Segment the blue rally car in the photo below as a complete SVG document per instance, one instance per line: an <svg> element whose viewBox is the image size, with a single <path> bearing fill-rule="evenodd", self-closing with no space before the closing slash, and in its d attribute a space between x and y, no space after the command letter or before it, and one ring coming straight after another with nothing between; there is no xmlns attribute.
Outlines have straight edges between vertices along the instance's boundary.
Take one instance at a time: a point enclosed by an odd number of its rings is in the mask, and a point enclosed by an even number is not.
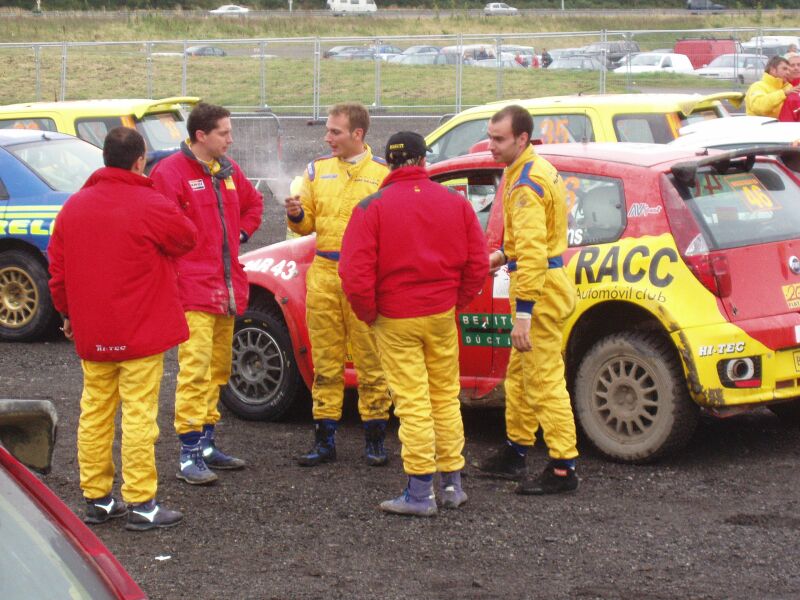
<svg viewBox="0 0 800 600"><path fill-rule="evenodd" d="M77 138L62 133L8 129L0 131L0 340L15 341L29 341L39 338L53 327L56 316L49 293L46 250L58 211L69 196L80 188L93 171L103 166L102 151L95 146Z"/></svg>

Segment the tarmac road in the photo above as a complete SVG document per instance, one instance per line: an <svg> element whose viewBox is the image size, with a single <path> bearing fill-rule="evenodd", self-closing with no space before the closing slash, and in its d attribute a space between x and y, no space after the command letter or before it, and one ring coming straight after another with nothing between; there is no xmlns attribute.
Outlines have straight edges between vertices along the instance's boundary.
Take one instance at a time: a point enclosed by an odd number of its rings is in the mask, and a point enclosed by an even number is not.
<svg viewBox="0 0 800 600"><path fill-rule="evenodd" d="M513 495L513 484L481 478L468 469L464 484L470 501L458 511L447 511L430 520L385 516L376 509L379 502L399 493L404 483L394 420L388 440L391 458L388 468L369 468L361 462L363 438L351 397L338 438L339 462L309 470L296 465L295 456L311 447L309 404L302 404L281 423L243 422L224 411L218 437L224 450L248 459L248 470L239 473L223 472L216 486L195 489L175 479L179 447L172 428L172 406L177 366L174 351L168 355L161 394L157 456L160 473L159 500L186 513L185 523L168 531L129 533L118 520L94 528L152 599L410 599L623 599L627 600L710 599L790 599L800 597L800 449L797 428L764 410L723 421L704 420L686 450L653 466L627 466L603 461L583 442L579 471L582 486L574 495L536 499ZM82 508L75 449L81 379L80 365L68 341L56 339L34 344L0 344L0 397L52 397L61 418L54 470L43 480L80 515ZM503 441L503 419L500 411L466 410L467 460L485 455ZM296 126L283 139L290 163L299 165L323 150L321 127ZM429 131L433 124L404 121L374 124L371 136L377 149L398 128ZM273 222L255 242L262 243L282 235L279 205L273 202L266 215ZM542 446L528 459L532 470L539 471L547 460Z"/></svg>

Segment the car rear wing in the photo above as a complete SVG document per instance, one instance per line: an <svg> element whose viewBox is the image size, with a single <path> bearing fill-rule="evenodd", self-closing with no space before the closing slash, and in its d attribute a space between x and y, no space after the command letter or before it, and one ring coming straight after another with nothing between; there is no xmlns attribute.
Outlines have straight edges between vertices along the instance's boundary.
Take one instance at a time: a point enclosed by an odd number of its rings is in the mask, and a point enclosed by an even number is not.
<svg viewBox="0 0 800 600"><path fill-rule="evenodd" d="M790 170L798 172L800 163L800 147L789 144L783 145L771 145L757 146L725 152L709 154L707 149L703 154L703 158L696 160L679 162L671 166L670 171L675 178L684 185L691 186L695 185L696 175L698 170L705 167L710 167L719 174L750 171L755 163L756 156L777 156Z"/></svg>
<svg viewBox="0 0 800 600"><path fill-rule="evenodd" d="M679 105L680 110L684 115L688 115L696 110L709 107L716 101L728 100L734 107L739 108L744 100L745 93L741 92L727 91L729 92L721 92L704 96L699 96L680 102Z"/></svg>
<svg viewBox="0 0 800 600"><path fill-rule="evenodd" d="M55 407L50 400L20 399L0 399L0 443L18 460L26 466L34 470L45 474L50 471L58 419Z"/></svg>
<svg viewBox="0 0 800 600"><path fill-rule="evenodd" d="M200 97L180 96L174 96L150 101L139 104L135 107L133 113L136 118L140 119L149 111L156 111L161 110L165 111L170 110L176 105L180 105L184 104L193 106L200 101Z"/></svg>

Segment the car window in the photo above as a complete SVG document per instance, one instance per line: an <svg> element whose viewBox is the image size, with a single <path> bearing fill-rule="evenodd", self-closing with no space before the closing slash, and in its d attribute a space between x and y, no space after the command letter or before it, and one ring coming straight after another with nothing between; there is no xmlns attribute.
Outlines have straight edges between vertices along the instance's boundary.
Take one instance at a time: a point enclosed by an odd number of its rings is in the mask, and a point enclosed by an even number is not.
<svg viewBox="0 0 800 600"><path fill-rule="evenodd" d="M698 171L694 186L684 186L673 180L703 229L710 250L723 249L796 238L800 225L800 204L796 201L800 193L800 188L786 173L773 165L761 163L748 172L718 173L710 169Z"/></svg>
<svg viewBox="0 0 800 600"><path fill-rule="evenodd" d="M121 117L92 117L88 118L77 119L75 124L77 136L98 147L102 148L104 140L108 132L112 129L123 125Z"/></svg>
<svg viewBox="0 0 800 600"><path fill-rule="evenodd" d="M540 139L545 143L565 143L586 141L590 142L595 140L591 120L584 114L554 114L552 115L534 115L534 137Z"/></svg>
<svg viewBox="0 0 800 600"><path fill-rule="evenodd" d="M665 114L654 113L652 114L626 114L616 115L613 119L613 125L618 141L623 142L648 143L667 143L677 137L677 129L672 128Z"/></svg>
<svg viewBox="0 0 800 600"><path fill-rule="evenodd" d="M55 140L39 140L30 143L7 146L6 150L15 156L29 167L54 190L68 192L75 192L82 186L91 173L103 166L102 151L75 138Z"/></svg>
<svg viewBox="0 0 800 600"><path fill-rule="evenodd" d="M188 138L188 133L185 122L180 115L172 112L145 115L141 120L136 123L136 128L145 139L148 150L166 150L178 147L182 141Z"/></svg>
<svg viewBox="0 0 800 600"><path fill-rule="evenodd" d="M625 202L622 182L618 179L561 171L567 191L568 225L568 243L571 247L611 242L618 239L624 230L626 222Z"/></svg>
<svg viewBox="0 0 800 600"><path fill-rule="evenodd" d="M451 172L433 178L440 183L457 191L466 197L475 211L482 228L485 232L487 227L491 210L502 172L498 169L495 170L487 170L463 172Z"/></svg>
<svg viewBox="0 0 800 600"><path fill-rule="evenodd" d="M0 180L0 200L8 200L10 197L8 190L1 178Z"/></svg>
<svg viewBox="0 0 800 600"><path fill-rule="evenodd" d="M49 118L35 118L26 118L0 119L0 129L24 129L48 131L58 131L55 122Z"/></svg>
<svg viewBox="0 0 800 600"><path fill-rule="evenodd" d="M70 540L31 499L4 470L0 469L0 536L0 581L4 598L78 598L107 599L114 598L99 575L90 565L92 558L80 555Z"/></svg>
<svg viewBox="0 0 800 600"><path fill-rule="evenodd" d="M467 154L471 146L487 137L488 119L477 119L462 123L447 132L430 146L430 151L427 162L432 163Z"/></svg>

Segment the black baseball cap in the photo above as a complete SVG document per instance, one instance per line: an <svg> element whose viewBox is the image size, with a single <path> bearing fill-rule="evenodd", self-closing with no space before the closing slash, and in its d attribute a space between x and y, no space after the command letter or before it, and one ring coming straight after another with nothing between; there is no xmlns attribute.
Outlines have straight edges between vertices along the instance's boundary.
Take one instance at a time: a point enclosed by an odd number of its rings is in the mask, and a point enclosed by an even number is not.
<svg viewBox="0 0 800 600"><path fill-rule="evenodd" d="M386 161L390 164L395 165L404 163L410 159L425 157L428 149L423 137L417 133L408 131L402 131L394 134L390 137L387 143L385 153Z"/></svg>

